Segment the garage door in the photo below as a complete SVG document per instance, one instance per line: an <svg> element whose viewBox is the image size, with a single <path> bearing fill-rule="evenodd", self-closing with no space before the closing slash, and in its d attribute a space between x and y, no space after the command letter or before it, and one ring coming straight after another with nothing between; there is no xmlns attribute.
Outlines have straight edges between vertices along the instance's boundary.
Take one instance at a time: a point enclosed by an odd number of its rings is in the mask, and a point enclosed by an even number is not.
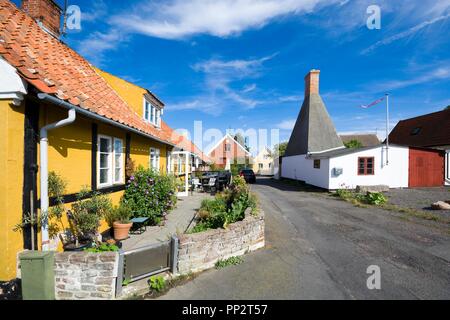
<svg viewBox="0 0 450 320"><path fill-rule="evenodd" d="M435 187L444 185L444 154L441 152L433 150L427 150L410 148L409 155L409 187Z"/></svg>

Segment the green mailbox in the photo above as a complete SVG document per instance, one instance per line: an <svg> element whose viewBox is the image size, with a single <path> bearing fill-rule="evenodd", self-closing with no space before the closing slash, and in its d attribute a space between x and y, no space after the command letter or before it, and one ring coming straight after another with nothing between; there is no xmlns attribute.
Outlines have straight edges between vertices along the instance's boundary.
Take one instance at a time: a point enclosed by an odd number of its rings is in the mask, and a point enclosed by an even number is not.
<svg viewBox="0 0 450 320"><path fill-rule="evenodd" d="M55 294L54 263L54 252L31 251L27 251L20 254L21 275L22 293L23 300L55 300Z"/></svg>

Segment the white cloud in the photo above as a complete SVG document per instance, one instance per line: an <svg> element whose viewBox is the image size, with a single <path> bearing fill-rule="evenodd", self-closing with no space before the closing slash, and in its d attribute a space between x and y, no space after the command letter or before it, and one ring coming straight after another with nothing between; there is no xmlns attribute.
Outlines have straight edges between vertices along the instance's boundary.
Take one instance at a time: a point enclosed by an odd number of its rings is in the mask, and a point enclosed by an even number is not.
<svg viewBox="0 0 450 320"><path fill-rule="evenodd" d="M191 66L193 70L204 75L203 81L201 85L202 91L187 102L181 103L168 104L168 110L198 110L213 115L220 115L226 107L231 108L237 107L247 109L253 109L263 102L254 97L257 95L257 86L252 82L243 86L244 89L235 89L235 83L240 83L249 79L254 79L262 76L264 69L263 63L274 58L278 54L273 54L262 58L246 59L224 60L215 58L199 62Z"/></svg>
<svg viewBox="0 0 450 320"><path fill-rule="evenodd" d="M168 39L181 39L195 35L204 34L220 37L227 37L238 34L248 29L263 27L272 20L290 14L310 13L320 4L325 3L329 5L330 1L320 0L193 0L189 1L183 0L173 0L169 2L159 1L144 1L130 14L118 15L112 18L112 22L117 25L130 31L156 37Z"/></svg>
<svg viewBox="0 0 450 320"><path fill-rule="evenodd" d="M106 33L98 32L94 32L78 46L78 51L81 55L86 57L90 59L92 63L97 64L101 64L102 59L103 61L105 51L117 49L118 43L124 42L129 38L124 34L117 30L112 29Z"/></svg>
<svg viewBox="0 0 450 320"><path fill-rule="evenodd" d="M396 41L413 35L425 28L436 23L450 18L450 14L446 14L421 23L404 31L379 41L367 48L362 51L361 50L361 54L367 54L372 52L378 48L392 43Z"/></svg>
<svg viewBox="0 0 450 320"><path fill-rule="evenodd" d="M377 82L373 85L370 88L377 92L394 90L409 87L415 85L427 83L435 81L442 80L450 79L450 65L441 65L439 66L435 66L429 71L422 72L418 74L418 72L411 73L407 79L403 80L391 80L383 82Z"/></svg>
<svg viewBox="0 0 450 320"><path fill-rule="evenodd" d="M292 130L294 128L296 121L296 119L289 119L281 122L276 125L277 128L285 130Z"/></svg>

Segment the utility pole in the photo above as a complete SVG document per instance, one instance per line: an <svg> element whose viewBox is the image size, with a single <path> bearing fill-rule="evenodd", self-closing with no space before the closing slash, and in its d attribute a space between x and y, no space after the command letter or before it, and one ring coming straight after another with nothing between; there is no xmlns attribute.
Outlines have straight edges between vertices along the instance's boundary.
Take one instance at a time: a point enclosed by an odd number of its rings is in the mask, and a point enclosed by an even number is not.
<svg viewBox="0 0 450 320"><path fill-rule="evenodd" d="M386 94L386 165L390 164L389 163L389 94Z"/></svg>

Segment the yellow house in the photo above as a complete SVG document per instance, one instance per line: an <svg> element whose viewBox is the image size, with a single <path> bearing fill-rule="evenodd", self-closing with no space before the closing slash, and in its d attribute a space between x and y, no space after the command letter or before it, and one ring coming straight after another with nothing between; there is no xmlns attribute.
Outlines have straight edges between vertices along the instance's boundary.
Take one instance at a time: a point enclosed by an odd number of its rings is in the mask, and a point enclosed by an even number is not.
<svg viewBox="0 0 450 320"><path fill-rule="evenodd" d="M116 205L123 194L126 184L126 168L132 162L147 168L152 167L164 173L169 166L167 159L171 152L180 142L176 134L162 119L164 104L151 92L97 69L58 39L55 30L59 30L59 19L42 19L40 26L34 19L41 19L41 12L36 16L26 14L11 2L4 0L0 9L0 108L1 115L0 120L0 220L0 281L16 278L17 254L25 249L57 249L58 243L52 239L48 239L47 231L33 230L38 236L32 244L30 230L25 230L21 233L12 231L31 210L36 214L52 205L52 199L48 198L47 174L54 171L68 183L64 200L67 206L74 202L79 191L86 185L90 190L109 195ZM49 6L52 0L28 1L28 5ZM99 230L104 231L107 227L104 222ZM49 15L50 9L42 11Z"/></svg>

